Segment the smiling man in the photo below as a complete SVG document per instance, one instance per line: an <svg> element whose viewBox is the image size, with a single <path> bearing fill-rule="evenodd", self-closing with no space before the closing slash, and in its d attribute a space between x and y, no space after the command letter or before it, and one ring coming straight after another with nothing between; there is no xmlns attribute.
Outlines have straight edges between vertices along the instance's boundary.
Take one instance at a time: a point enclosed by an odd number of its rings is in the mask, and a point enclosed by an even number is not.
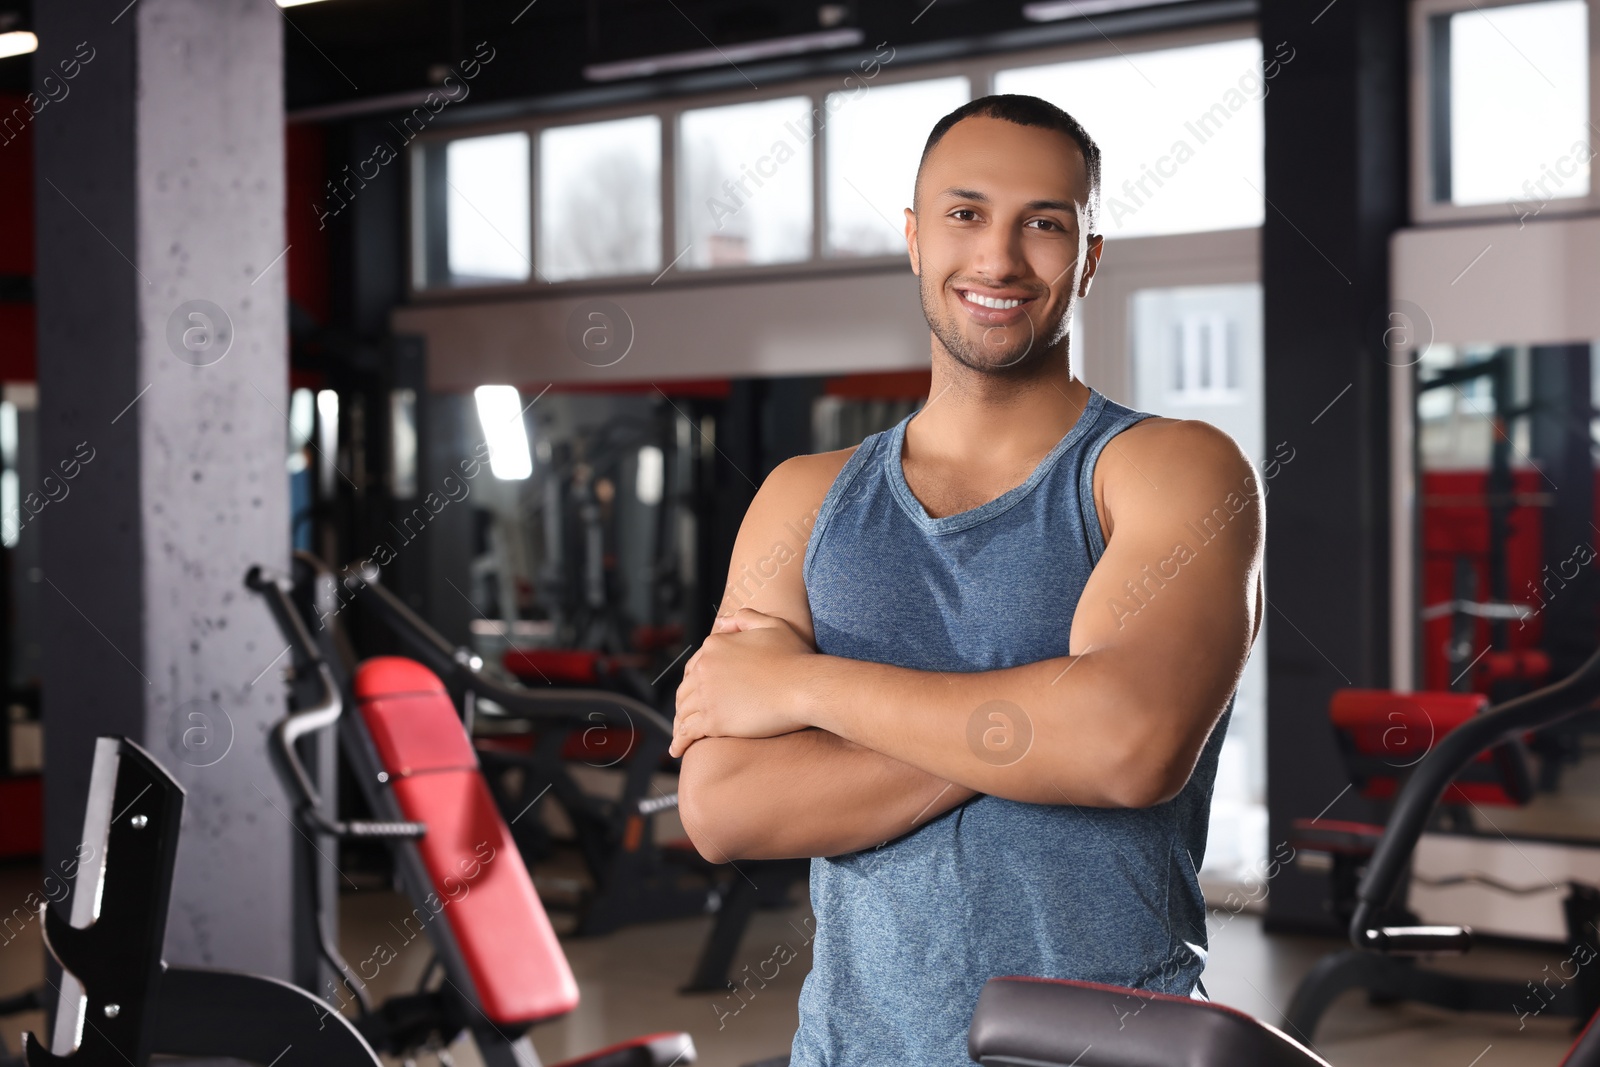
<svg viewBox="0 0 1600 1067"><path fill-rule="evenodd" d="M1068 330L1076 301L1086 296L1104 247L1094 229L1100 172L1099 147L1067 113L1031 96L986 96L942 118L926 142L905 231L931 335L932 391L920 412L853 449L792 459L773 472L752 502L736 542L722 617L689 663L678 694L674 752L683 756L680 798L686 830L708 859L813 857L814 960L801 995L793 1067L969 1065L965 1034L980 987L993 975L1046 975L1197 996L1205 957L1204 905L1198 882L1218 751L1262 609L1261 564L1264 524L1254 470L1231 438L1206 423L1158 418L1117 404L1076 377ZM803 554L779 552L797 528L810 530ZM762 582L734 584L759 564Z"/></svg>

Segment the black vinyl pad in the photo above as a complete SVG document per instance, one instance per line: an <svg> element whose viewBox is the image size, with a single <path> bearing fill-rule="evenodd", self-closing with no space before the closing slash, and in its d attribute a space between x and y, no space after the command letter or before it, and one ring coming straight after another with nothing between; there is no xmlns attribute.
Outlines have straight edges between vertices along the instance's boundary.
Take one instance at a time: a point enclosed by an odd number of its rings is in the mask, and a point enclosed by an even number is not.
<svg viewBox="0 0 1600 1067"><path fill-rule="evenodd" d="M1050 979L1013 977L990 979L983 989L968 1034L971 1059L988 1067L1236 1067L1331 1067L1326 1061L1281 1032L1241 1012L1206 1001L1092 983Z"/></svg>

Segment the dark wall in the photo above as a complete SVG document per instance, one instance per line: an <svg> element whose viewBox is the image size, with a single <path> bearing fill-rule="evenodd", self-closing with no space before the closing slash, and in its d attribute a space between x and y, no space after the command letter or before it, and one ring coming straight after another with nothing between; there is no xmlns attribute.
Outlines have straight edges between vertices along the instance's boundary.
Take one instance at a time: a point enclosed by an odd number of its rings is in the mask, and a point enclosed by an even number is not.
<svg viewBox="0 0 1600 1067"><path fill-rule="evenodd" d="M1405 219L1407 119L1405 5L1399 0L1314 0L1262 4L1261 37L1268 56L1283 42L1295 50L1265 99L1265 192L1268 203L1262 237L1267 441L1292 445L1296 458L1270 483L1267 501L1268 749L1269 854L1279 854L1294 818L1318 816L1358 818L1367 814L1349 791L1327 718L1328 698L1336 687L1389 685L1388 372L1382 337L1388 300L1388 240ZM1333 929L1325 908L1327 878L1286 865L1276 876L1268 900L1269 929Z"/></svg>

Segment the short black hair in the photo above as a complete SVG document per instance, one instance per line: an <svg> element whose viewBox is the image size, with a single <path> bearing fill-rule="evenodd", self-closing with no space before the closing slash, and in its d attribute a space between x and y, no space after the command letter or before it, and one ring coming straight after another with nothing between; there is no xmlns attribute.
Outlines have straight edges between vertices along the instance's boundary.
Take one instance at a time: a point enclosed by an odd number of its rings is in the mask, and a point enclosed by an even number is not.
<svg viewBox="0 0 1600 1067"><path fill-rule="evenodd" d="M974 99L946 115L935 124L925 144L917 171L917 182L929 153L951 128L964 119L971 117L986 117L1000 119L1019 125L1041 127L1064 133L1078 144L1085 162L1088 186L1085 226L1087 232L1093 232L1099 209L1102 165L1100 148L1079 122L1064 110L1038 97L1018 94L994 94Z"/></svg>

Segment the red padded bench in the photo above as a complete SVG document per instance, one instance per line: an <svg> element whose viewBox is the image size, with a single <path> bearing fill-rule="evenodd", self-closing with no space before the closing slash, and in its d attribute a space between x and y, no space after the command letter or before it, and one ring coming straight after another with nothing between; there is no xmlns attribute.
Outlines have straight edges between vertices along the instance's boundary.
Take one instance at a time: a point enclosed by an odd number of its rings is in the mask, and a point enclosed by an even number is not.
<svg viewBox="0 0 1600 1067"><path fill-rule="evenodd" d="M570 1012L580 1001L576 982L527 870L479 770L476 755L444 686L431 671L410 659L381 656L364 662L356 674L355 692L361 714L405 819L426 823L427 833L415 843L439 901L441 918L447 917L475 986L483 1012L496 1024L525 1025Z"/></svg>

